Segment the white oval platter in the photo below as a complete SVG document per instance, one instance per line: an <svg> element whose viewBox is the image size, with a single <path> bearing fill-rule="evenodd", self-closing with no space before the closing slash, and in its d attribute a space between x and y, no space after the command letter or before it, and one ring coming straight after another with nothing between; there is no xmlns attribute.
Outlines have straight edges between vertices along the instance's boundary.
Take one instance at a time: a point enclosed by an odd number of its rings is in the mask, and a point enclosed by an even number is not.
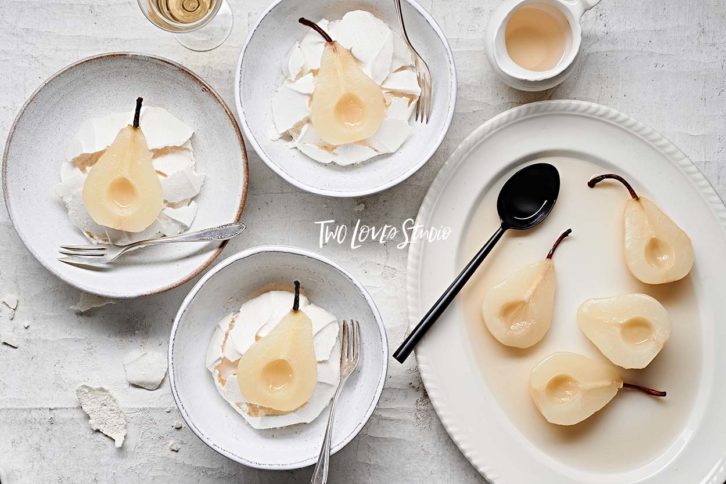
<svg viewBox="0 0 726 484"><path fill-rule="evenodd" d="M612 109L592 103L573 101L551 101L530 104L502 113L475 130L454 153L431 186L419 212L417 223L429 227L450 226L452 236L445 241L414 244L409 254L407 287L410 323L414 325L498 224L494 200L503 180L522 165L535 161L549 161L561 169L562 191L550 219L529 234L508 233L446 313L419 344L416 353L419 369L431 400L448 433L472 464L494 484L536 481L540 484L591 483L721 484L726 476L726 385L726 351L726 306L722 303L726 282L726 208L712 187L685 155L655 131ZM622 372L625 379L668 390L665 400L623 390L607 407L582 424L569 428L548 425L531 402L527 389L529 371L536 362L554 351L572 351L603 359L576 326L576 309L584 299L637 291L654 295L667 307L673 321L673 335L662 352L646 370ZM629 274L622 259L622 211L627 196L623 187L613 183L589 189L585 184L591 175L613 171L628 177L641 192L655 202L692 236L696 255L695 267L685 280L664 287L642 285ZM545 339L529 351L511 351L495 342L484 327L478 309L487 287L506 276L507 271L544 257L555 236L569 226L574 232L555 256L558 282L553 325Z"/></svg>

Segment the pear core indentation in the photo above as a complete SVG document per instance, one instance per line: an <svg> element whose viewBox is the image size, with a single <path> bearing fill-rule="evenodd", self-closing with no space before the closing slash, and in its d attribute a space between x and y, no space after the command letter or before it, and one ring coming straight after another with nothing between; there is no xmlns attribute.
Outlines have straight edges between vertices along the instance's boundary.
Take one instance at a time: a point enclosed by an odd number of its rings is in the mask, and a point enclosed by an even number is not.
<svg viewBox="0 0 726 484"><path fill-rule="evenodd" d="M262 378L267 386L269 391L277 391L283 389L289 385L293 378L293 370L289 362L283 359L277 359L268 363L262 370Z"/></svg>
<svg viewBox="0 0 726 484"><path fill-rule="evenodd" d="M520 333L526 331L531 326L531 322L525 319L526 314L527 302L519 300L521 301L516 301L510 302L502 306L500 314L502 319L508 326L508 330L516 333Z"/></svg>
<svg viewBox="0 0 726 484"><path fill-rule="evenodd" d="M574 399L579 392L579 387L577 381L569 375L559 374L550 379L545 390L549 399L558 403L565 403Z"/></svg>
<svg viewBox="0 0 726 484"><path fill-rule="evenodd" d="M672 246L666 242L654 237L649 240L645 248L645 256L648 263L649 264L654 267L665 270L670 268L674 263L674 251Z"/></svg>
<svg viewBox="0 0 726 484"><path fill-rule="evenodd" d="M358 126L363 122L365 115L365 105L359 97L352 93L347 93L338 100L335 106L335 115L340 123L350 127L354 127Z"/></svg>
<svg viewBox="0 0 726 484"><path fill-rule="evenodd" d="M118 177L108 186L108 196L118 207L123 208L129 207L137 199L138 193L134 184L126 177Z"/></svg>
<svg viewBox="0 0 726 484"><path fill-rule="evenodd" d="M654 330L652 323L644 318L640 317L636 317L624 322L621 326L621 334L624 341L630 344L635 345L641 344L647 342L651 337Z"/></svg>

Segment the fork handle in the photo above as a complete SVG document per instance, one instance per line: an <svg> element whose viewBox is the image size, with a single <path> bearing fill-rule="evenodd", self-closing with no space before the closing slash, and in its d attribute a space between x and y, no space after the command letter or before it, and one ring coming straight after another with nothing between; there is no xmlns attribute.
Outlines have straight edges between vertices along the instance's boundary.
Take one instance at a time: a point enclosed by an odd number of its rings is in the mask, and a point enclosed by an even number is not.
<svg viewBox="0 0 726 484"><path fill-rule="evenodd" d="M311 484L326 484L328 479L329 464L331 449L332 430L334 419L335 406L339 395L345 380L341 380L330 405L330 411L329 415L322 447L311 479Z"/></svg>
<svg viewBox="0 0 726 484"><path fill-rule="evenodd" d="M228 240L235 237L241 233L246 227L244 223L233 223L198 231L181 234L176 236L164 237L147 241L141 241L126 247L129 248L138 248L142 246L148 246L168 243L187 242L210 241L219 241Z"/></svg>

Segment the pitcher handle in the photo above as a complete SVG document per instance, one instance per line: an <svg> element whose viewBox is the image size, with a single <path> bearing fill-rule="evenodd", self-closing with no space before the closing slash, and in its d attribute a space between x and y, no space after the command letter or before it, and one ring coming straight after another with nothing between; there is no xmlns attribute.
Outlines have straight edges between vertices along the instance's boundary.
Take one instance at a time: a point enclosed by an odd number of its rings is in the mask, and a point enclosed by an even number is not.
<svg viewBox="0 0 726 484"><path fill-rule="evenodd" d="M601 0L565 0L565 3L573 10L573 14L577 17L581 16L581 15L598 4Z"/></svg>

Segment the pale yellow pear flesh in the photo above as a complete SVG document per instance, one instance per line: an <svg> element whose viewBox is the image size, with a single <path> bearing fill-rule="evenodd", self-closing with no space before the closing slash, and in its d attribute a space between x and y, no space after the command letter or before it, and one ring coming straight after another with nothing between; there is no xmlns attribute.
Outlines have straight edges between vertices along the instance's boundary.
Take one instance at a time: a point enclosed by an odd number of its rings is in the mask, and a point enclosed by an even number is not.
<svg viewBox="0 0 726 484"><path fill-rule="evenodd" d="M386 109L385 100L381 87L365 74L349 51L336 42L327 42L323 52L310 107L311 124L322 140L331 145L337 146L364 140L374 135L378 130L385 116Z"/></svg>
<svg viewBox="0 0 726 484"><path fill-rule="evenodd" d="M623 381L615 368L608 364L574 353L561 352L550 355L534 367L530 376L529 388L530 394L537 408L547 421L553 424L567 426L576 424L585 420L600 410L612 400L623 386Z"/></svg>
<svg viewBox="0 0 726 484"><path fill-rule="evenodd" d="M129 125L120 131L113 142L90 170L83 187L83 203L89 215L97 224L114 229L129 232L140 232L149 227L157 218L163 207L164 200L160 182L152 163L152 156L141 129Z"/></svg>
<svg viewBox="0 0 726 484"><path fill-rule="evenodd" d="M585 301L578 310L577 317L579 327L591 342L615 365L628 369L642 369L649 365L661 350L671 334L671 323L667 311L656 299L644 294L627 294L612 297Z"/></svg>
<svg viewBox="0 0 726 484"><path fill-rule="evenodd" d="M519 348L528 348L539 342L549 330L552 322L556 280L554 265L552 260L548 258L522 268L488 291L482 304L482 316L489 331L499 342L507 346Z"/></svg>
<svg viewBox="0 0 726 484"><path fill-rule="evenodd" d="M690 272L694 262L694 253L691 241L687 234L651 201L642 197L636 199L629 199L624 210L624 249L626 264L631 273L642 282L648 284L661 284L680 280Z"/></svg>
<svg viewBox="0 0 726 484"><path fill-rule="evenodd" d="M317 360L314 348L312 322L304 312L291 310L272 331L253 345L240 357L237 369L237 380L241 393L249 403L283 412L291 412L307 403L315 388L317 381Z"/></svg>

